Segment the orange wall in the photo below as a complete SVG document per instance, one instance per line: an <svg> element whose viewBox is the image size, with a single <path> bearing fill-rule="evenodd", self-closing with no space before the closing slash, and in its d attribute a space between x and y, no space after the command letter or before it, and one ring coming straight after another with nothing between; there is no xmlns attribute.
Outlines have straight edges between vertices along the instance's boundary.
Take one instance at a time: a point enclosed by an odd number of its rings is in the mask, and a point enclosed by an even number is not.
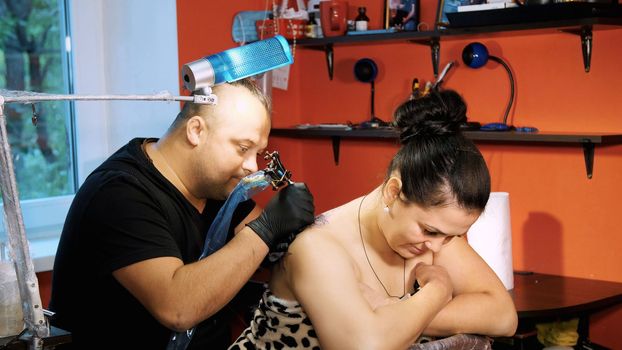
<svg viewBox="0 0 622 350"><path fill-rule="evenodd" d="M48 308L51 295L51 285L52 271L46 271L44 272L40 272L36 274L39 285L39 289L43 307Z"/></svg>
<svg viewBox="0 0 622 350"><path fill-rule="evenodd" d="M593 179L586 178L582 149L577 147L481 144L481 149L491 170L493 191L509 191L511 200L514 269L622 282L622 239L618 223L622 193L622 146L596 147ZM622 132L622 101L618 85L622 80L622 29L594 31L592 67L590 74L583 71L579 37L569 34L552 34L501 36L485 36L460 40L444 40L441 44L441 66L451 60L459 60L463 46L476 38L486 44L493 55L503 57L511 66L516 78L517 94L511 120L514 124L535 126L544 131L561 131ZM433 80L429 47L409 43L335 46L335 79L329 82L323 52L297 47L294 64L291 69L288 91L274 90L273 126L282 127L302 123L363 121L369 117L369 85L355 81L352 72L354 62L363 57L374 58L380 70L376 85L376 115L388 121L393 110L408 94L411 80L416 76L421 80ZM281 150L284 164L292 169L296 180L307 182L314 193L318 210L323 211L370 190L381 181L387 164L397 148L392 142L360 141L342 141L340 165L333 164L330 140L297 140L274 137L269 148ZM197 0L178 1L180 64L235 46L230 37L232 19L237 10L262 10L266 2L258 0L205 2ZM470 118L481 122L499 121L507 100L507 79L505 71L494 62L479 70L467 69L460 61L447 78L445 87L458 90L468 103ZM622 321L622 306L592 316L591 334L594 341L612 348L622 348L622 339L617 335ZM351 6L367 6L372 28L379 28L381 21L381 1L350 1ZM423 1L423 20L429 22L435 10L435 1Z"/></svg>

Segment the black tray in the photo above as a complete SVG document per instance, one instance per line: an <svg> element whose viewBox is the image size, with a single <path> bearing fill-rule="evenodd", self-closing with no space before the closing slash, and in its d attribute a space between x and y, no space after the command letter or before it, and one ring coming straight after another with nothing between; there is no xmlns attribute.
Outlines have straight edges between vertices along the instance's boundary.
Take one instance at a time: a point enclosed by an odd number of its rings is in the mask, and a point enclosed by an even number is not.
<svg viewBox="0 0 622 350"><path fill-rule="evenodd" d="M462 12L454 12L446 13L451 28L483 26L511 24L574 19L597 17L622 17L621 7L616 3L604 3L571 2L567 3L557 3L542 5L528 5L511 8L490 10Z"/></svg>

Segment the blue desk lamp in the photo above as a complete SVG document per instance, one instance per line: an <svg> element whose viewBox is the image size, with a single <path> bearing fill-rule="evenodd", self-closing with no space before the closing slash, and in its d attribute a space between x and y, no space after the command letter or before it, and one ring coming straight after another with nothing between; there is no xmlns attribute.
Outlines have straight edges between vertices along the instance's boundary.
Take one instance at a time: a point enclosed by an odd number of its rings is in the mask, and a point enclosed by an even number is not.
<svg viewBox="0 0 622 350"><path fill-rule="evenodd" d="M508 74L510 82L510 97L507 105L502 123L489 123L481 126L480 130L489 131L508 131L513 128L507 124L507 119L513 103L515 91L515 84L513 75L507 63L500 58L489 54L486 46L478 42L469 43L463 50L462 57L463 62L468 66L475 69L482 67L487 63L489 59L498 63L504 67Z"/></svg>
<svg viewBox="0 0 622 350"><path fill-rule="evenodd" d="M388 123L375 116L375 82L378 72L378 68L375 62L369 58L362 58L355 63L354 72L356 79L361 82L370 83L371 91L371 117L369 121L362 122L360 125L361 128L375 128L388 125Z"/></svg>
<svg viewBox="0 0 622 350"><path fill-rule="evenodd" d="M181 73L185 89L192 91L198 91L199 94L208 96L210 101L217 102L217 98L212 93L212 87L224 83L232 82L263 73L293 63L293 58L287 41L281 34L273 37L223 51L186 64L182 68Z"/></svg>

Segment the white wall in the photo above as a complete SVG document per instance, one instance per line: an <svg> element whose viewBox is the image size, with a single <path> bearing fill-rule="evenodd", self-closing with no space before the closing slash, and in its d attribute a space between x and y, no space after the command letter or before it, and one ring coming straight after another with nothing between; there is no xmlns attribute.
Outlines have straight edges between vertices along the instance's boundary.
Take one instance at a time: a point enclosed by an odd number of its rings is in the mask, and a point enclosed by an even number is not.
<svg viewBox="0 0 622 350"><path fill-rule="evenodd" d="M75 94L152 94L165 91L178 96L178 58L176 8L176 0L87 0L71 0ZM80 182L108 156L131 139L140 136L160 137L179 111L179 104L174 102L110 101L106 102L80 102L76 104L78 142L77 146L79 178Z"/></svg>
<svg viewBox="0 0 622 350"><path fill-rule="evenodd" d="M74 92L81 94L102 94L106 93L105 78L105 69L102 39L103 33L101 1L88 1L70 0L71 46L73 57ZM80 160L76 167L79 177L79 182L82 183L89 172L95 168L104 158L108 151L108 125L106 117L108 104L104 102L75 102L77 136L80 141L77 148L77 156Z"/></svg>

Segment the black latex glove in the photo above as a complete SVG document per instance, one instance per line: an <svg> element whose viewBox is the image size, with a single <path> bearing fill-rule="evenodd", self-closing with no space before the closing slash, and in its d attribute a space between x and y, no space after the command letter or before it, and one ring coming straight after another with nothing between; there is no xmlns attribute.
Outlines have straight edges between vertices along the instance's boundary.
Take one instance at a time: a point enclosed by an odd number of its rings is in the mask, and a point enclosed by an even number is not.
<svg viewBox="0 0 622 350"><path fill-rule="evenodd" d="M287 186L279 191L268 203L259 217L247 224L268 246L273 251L277 244L285 240L290 234L299 232L314 221L314 209L313 197L304 183L295 183Z"/></svg>
<svg viewBox="0 0 622 350"><path fill-rule="evenodd" d="M282 239L276 242L273 246L269 253L264 259L261 264L261 266L266 268L270 267L274 264L279 261L284 257L287 252L290 245L296 237L303 229L302 230L293 232L287 235Z"/></svg>

